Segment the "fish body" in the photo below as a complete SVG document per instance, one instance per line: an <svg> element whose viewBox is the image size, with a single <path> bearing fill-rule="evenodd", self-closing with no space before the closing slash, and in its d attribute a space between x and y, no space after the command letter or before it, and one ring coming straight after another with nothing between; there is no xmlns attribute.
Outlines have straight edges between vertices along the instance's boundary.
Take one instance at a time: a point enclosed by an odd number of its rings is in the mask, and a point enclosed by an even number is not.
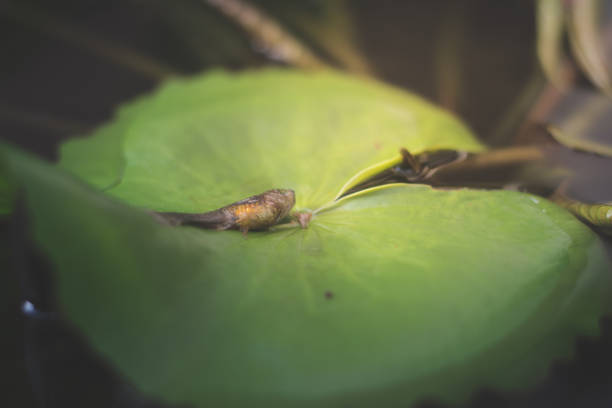
<svg viewBox="0 0 612 408"><path fill-rule="evenodd" d="M258 195L249 197L213 211L199 214L179 213L157 213L165 222L171 225L191 225L203 228L220 230L239 229L244 235L250 230L264 230L278 223L288 215L295 203L295 194L293 190L287 189L273 189Z"/></svg>

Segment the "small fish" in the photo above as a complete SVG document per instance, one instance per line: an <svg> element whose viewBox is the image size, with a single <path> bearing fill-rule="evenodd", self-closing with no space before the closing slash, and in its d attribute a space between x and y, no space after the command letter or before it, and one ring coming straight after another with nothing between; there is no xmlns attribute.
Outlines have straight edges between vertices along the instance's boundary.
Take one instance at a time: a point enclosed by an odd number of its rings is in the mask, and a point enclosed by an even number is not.
<svg viewBox="0 0 612 408"><path fill-rule="evenodd" d="M250 230L264 230L278 223L288 215L295 203L295 194L293 190L287 189L273 189L260 194L244 199L210 212L196 214L184 213L155 213L156 216L166 223L172 225L189 225L218 230L238 229L245 235Z"/></svg>

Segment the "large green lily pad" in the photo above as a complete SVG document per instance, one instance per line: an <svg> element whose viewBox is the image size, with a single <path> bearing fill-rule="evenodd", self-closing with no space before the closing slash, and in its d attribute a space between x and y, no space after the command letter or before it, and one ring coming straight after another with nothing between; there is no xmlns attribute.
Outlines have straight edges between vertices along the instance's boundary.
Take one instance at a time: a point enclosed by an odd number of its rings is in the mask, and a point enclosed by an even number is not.
<svg viewBox="0 0 612 408"><path fill-rule="evenodd" d="M10 175L24 190L35 236L57 268L59 298L64 314L126 378L150 395L166 401L192 403L198 406L404 406L426 397L459 402L480 386L519 388L542 378L553 359L570 355L576 335L596 335L598 318L608 310L612 282L598 237L563 209L538 197L507 191L437 191L425 186L388 185L332 201L349 179L369 166L394 157L400 145L416 150L436 146L479 149L478 145L461 124L415 97L372 83L329 74L267 73L233 76L222 74L170 84L154 97L124 108L116 125L122 134L93 135L98 150L86 140L65 147L63 166L112 195L97 191L61 171L9 150L2 154ZM324 207L313 218L308 229L284 228L242 236L237 230L221 232L161 226L135 206L176 211L209 209L275 186L295 189L299 209ZM337 97L336 115L323 113ZM353 115L342 111L342 104L354 108ZM370 131L350 124L352 117ZM80 152L92 161L76 160ZM295 100L282 95L295 92Z"/></svg>

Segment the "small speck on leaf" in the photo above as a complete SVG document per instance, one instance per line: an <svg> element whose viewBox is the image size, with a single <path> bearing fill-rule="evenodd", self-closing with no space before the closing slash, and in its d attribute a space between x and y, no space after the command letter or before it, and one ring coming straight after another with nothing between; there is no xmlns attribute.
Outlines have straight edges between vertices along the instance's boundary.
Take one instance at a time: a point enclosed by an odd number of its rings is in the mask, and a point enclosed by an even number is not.
<svg viewBox="0 0 612 408"><path fill-rule="evenodd" d="M334 295L334 293L333 292L328 290L329 291L325 291L324 295L326 299L330 300L333 299Z"/></svg>

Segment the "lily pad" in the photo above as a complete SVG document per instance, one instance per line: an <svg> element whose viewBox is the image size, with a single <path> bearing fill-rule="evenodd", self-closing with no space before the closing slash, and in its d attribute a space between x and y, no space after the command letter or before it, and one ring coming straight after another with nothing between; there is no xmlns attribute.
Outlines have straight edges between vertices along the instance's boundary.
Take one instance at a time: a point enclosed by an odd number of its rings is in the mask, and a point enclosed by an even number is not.
<svg viewBox="0 0 612 408"><path fill-rule="evenodd" d="M8 149L2 155L10 175L25 192L34 235L57 269L58 295L64 314L129 381L150 395L166 401L201 406L404 406L427 397L458 402L480 387L518 388L542 379L553 359L570 356L576 336L597 334L599 317L610 309L612 278L598 237L564 209L538 197L509 191L438 191L425 186L386 185L333 200L350 185L386 163L392 163L400 146L416 151L439 147L475 150L482 148L460 122L416 97L379 84L330 73L314 74L278 71L233 76L223 73L172 82L153 96L123 108L116 123L87 139L65 145L62 166L87 181L88 187L65 172ZM294 188L298 210L317 209L307 229L284 226L265 232L252 232L245 238L238 232L161 226L136 205L159 210L196 212L214 208L271 188ZM91 187L106 187L107 195Z"/></svg>
<svg viewBox="0 0 612 408"><path fill-rule="evenodd" d="M542 377L553 358L570 354L576 334L596 334L598 317L605 309L610 293L610 277L596 236L563 209L536 197L513 192L436 191L424 186L392 185L344 198L331 208L315 216L308 229L290 229L250 234L246 239L233 231L220 232L158 226L148 215L95 192L57 170L19 154L5 155L12 173L25 190L35 236L57 267L59 297L66 317L85 333L97 351L109 358L123 375L148 394L173 402L187 402L202 406L335 406L340 403L366 407L375 402L401 406L427 396L459 401L477 386L519 387Z"/></svg>

